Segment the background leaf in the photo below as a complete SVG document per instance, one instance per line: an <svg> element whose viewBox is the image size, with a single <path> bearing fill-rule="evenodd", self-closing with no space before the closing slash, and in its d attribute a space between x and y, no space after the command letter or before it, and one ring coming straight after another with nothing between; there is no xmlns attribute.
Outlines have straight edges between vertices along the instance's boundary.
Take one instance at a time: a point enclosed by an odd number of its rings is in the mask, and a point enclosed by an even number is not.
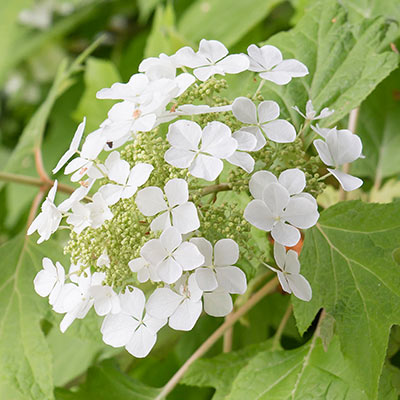
<svg viewBox="0 0 400 400"><path fill-rule="evenodd" d="M318 311L322 307L336 319L336 325L344 355L349 358L366 392L371 399L376 397L379 379L385 357L391 324L400 324L400 267L393 258L393 251L399 247L400 239L400 202L384 205L363 203L358 201L349 201L340 203L322 212L318 225L307 232L300 259L303 273L309 281L313 289L313 299L308 303L293 299L295 316L301 333L306 330Z"/></svg>
<svg viewBox="0 0 400 400"><path fill-rule="evenodd" d="M33 279L36 273L41 267L41 261L44 256L60 259L61 249L55 241L49 241L39 247L30 239L21 235L0 247L1 272L0 281L0 398L14 400L45 400L53 398L52 372L52 360L50 351L40 326L41 321L48 309L47 301L41 298L34 292Z"/></svg>

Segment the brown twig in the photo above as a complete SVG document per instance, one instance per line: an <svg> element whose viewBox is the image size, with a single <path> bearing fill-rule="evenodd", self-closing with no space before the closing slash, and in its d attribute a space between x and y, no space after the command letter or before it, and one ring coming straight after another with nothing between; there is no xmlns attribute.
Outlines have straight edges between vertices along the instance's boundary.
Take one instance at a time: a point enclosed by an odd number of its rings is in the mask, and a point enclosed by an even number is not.
<svg viewBox="0 0 400 400"><path fill-rule="evenodd" d="M274 336L271 350L277 350L279 347L281 338L285 327L292 313L293 309L292 303L290 303L286 311Z"/></svg>
<svg viewBox="0 0 400 400"><path fill-rule="evenodd" d="M199 358L205 354L218 340L224 333L228 329L238 320L260 301L263 298L274 291L279 283L276 276L260 289L260 290L250 297L246 303L235 312L231 314L230 318L223 323L192 355L182 366L162 389L160 393L156 398L156 400L163 400L175 387L191 365Z"/></svg>

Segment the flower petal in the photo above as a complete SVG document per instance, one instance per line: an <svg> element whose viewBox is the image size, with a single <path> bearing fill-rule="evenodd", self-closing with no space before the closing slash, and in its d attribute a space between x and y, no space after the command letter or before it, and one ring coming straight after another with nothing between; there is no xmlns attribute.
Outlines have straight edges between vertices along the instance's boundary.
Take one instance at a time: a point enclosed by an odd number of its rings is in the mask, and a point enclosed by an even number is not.
<svg viewBox="0 0 400 400"><path fill-rule="evenodd" d="M291 77L301 77L305 76L309 73L308 69L304 64L297 60L293 59L286 59L288 60L284 60L277 65L274 69L275 72L284 72L288 73Z"/></svg>
<svg viewBox="0 0 400 400"><path fill-rule="evenodd" d="M288 191L290 195L297 194L301 193L304 189L306 185L305 175L302 171L297 168L287 169L281 173L278 180L280 184L284 186Z"/></svg>
<svg viewBox="0 0 400 400"><path fill-rule="evenodd" d="M166 211L162 213L161 213L151 222L150 227L153 232L163 231L170 227L171 223L170 212Z"/></svg>
<svg viewBox="0 0 400 400"><path fill-rule="evenodd" d="M239 257L239 246L234 240L230 239L222 239L217 241L214 247L214 265L218 267L223 266L229 266L233 265L238 261Z"/></svg>
<svg viewBox="0 0 400 400"><path fill-rule="evenodd" d="M165 152L164 157L165 161L171 165L176 167L179 168L187 168L190 166L194 159L196 154L195 152L183 149L172 147Z"/></svg>
<svg viewBox="0 0 400 400"><path fill-rule="evenodd" d="M219 176L223 169L223 163L220 159L210 156L203 154L199 154L189 168L189 172L195 177L204 179L209 181L213 181Z"/></svg>
<svg viewBox="0 0 400 400"><path fill-rule="evenodd" d="M204 309L207 314L216 317L221 317L225 316L231 312L233 308L233 305L231 297L227 291L217 289L216 291L209 293L203 293L204 303Z"/></svg>
<svg viewBox="0 0 400 400"><path fill-rule="evenodd" d="M337 169L332 169L328 168L328 171L334 175L335 177L339 182L342 187L345 191L351 191L359 188L363 183L363 181L359 178L345 173Z"/></svg>
<svg viewBox="0 0 400 400"><path fill-rule="evenodd" d="M154 346L156 342L157 337L155 333L154 333L144 325L140 325L138 329L134 332L131 338L125 347L127 351L135 357L142 358L146 357Z"/></svg>
<svg viewBox="0 0 400 400"><path fill-rule="evenodd" d="M168 284L172 284L176 282L182 275L182 266L172 257L168 257L160 263L157 268L157 273L161 280Z"/></svg>
<svg viewBox="0 0 400 400"><path fill-rule="evenodd" d="M164 247L168 253L172 253L182 242L182 237L178 230L177 229L173 227L169 227L161 234L160 239L161 242Z"/></svg>
<svg viewBox="0 0 400 400"><path fill-rule="evenodd" d="M157 288L151 295L148 300L146 305L146 309L149 314L155 318L164 319L172 315L182 300L182 296L179 295L170 289L168 288Z"/></svg>
<svg viewBox="0 0 400 400"><path fill-rule="evenodd" d="M308 198L293 196L290 200L282 216L283 218L291 224L301 229L307 229L315 225L319 217L319 214L317 210L317 205L316 201L310 201Z"/></svg>
<svg viewBox="0 0 400 400"><path fill-rule="evenodd" d="M147 187L141 190L137 193L135 201L141 213L146 216L152 216L162 211L167 210L168 207L164 199L164 195L161 189L157 187L151 186L152 187Z"/></svg>
<svg viewBox="0 0 400 400"><path fill-rule="evenodd" d="M182 234L188 233L194 231L200 227L200 222L198 216L197 210L195 204L192 202L187 202L180 205L172 210L172 216L173 226Z"/></svg>
<svg viewBox="0 0 400 400"><path fill-rule="evenodd" d="M310 301L312 297L312 289L308 281L302 275L298 274L288 274L287 277L288 282L291 289L294 295L301 300L306 301Z"/></svg>
<svg viewBox="0 0 400 400"><path fill-rule="evenodd" d="M234 165L238 166L244 170L248 173L250 173L254 170L255 160L247 153L239 151L236 151L235 153L226 159L229 162Z"/></svg>
<svg viewBox="0 0 400 400"><path fill-rule="evenodd" d="M170 125L168 130L167 139L170 144L175 147L186 150L197 150L199 145L200 140L202 136L202 131L200 126L196 123L192 121L184 120L179 120Z"/></svg>
<svg viewBox="0 0 400 400"><path fill-rule="evenodd" d="M238 144L236 140L232 138L231 130L228 126L218 121L213 121L204 128L202 136L201 151L205 152L221 159L228 157L234 153L237 148Z"/></svg>
<svg viewBox="0 0 400 400"><path fill-rule="evenodd" d="M187 182L183 179L175 178L168 181L164 187L164 191L168 200L169 207L174 207L174 206L182 204L188 201L189 197L188 186Z"/></svg>
<svg viewBox="0 0 400 400"><path fill-rule="evenodd" d="M244 97L239 97L234 100L232 107L232 111L235 118L244 123L251 124L257 124L257 110L255 105L253 101L248 98Z"/></svg>
<svg viewBox="0 0 400 400"><path fill-rule="evenodd" d="M204 291L212 291L218 288L218 284L215 273L209 268L197 268L194 275L197 283L200 289Z"/></svg>
<svg viewBox="0 0 400 400"><path fill-rule="evenodd" d="M243 54L232 54L234 55L229 55L220 61L217 62L217 66L222 69L225 73L232 74L236 74L244 71L248 69L249 65L249 59Z"/></svg>
<svg viewBox="0 0 400 400"><path fill-rule="evenodd" d="M280 114L280 109L278 104L274 101L264 101L259 104L258 109L258 120L260 124L265 124L263 123L269 122L278 118Z"/></svg>
<svg viewBox="0 0 400 400"><path fill-rule="evenodd" d="M228 292L234 294L244 294L247 288L247 284L246 277L243 271L237 267L233 266L229 266L225 267L216 267L216 274L219 287L224 289Z"/></svg>
<svg viewBox="0 0 400 400"><path fill-rule="evenodd" d="M189 299L185 299L177 308L174 313L170 316L169 321L169 325L172 329L185 331L189 331L193 328L197 321L201 313L202 309L202 302L200 301L194 302Z"/></svg>
<svg viewBox="0 0 400 400"><path fill-rule="evenodd" d="M134 317L139 321L143 318L145 303L145 298L144 294L140 289L136 288L129 287L125 289L125 293L119 295L120 301L121 310L126 313Z"/></svg>
<svg viewBox="0 0 400 400"><path fill-rule="evenodd" d="M147 261L151 264L156 265L158 265L167 255L167 253L160 240L158 239L152 239L150 240L144 244L140 251L141 256Z"/></svg>
<svg viewBox="0 0 400 400"><path fill-rule="evenodd" d="M262 200L253 200L249 203L245 209L244 214L244 218L251 224L257 228L266 231L270 231L272 228L275 220L269 208L265 204Z"/></svg>
<svg viewBox="0 0 400 400"><path fill-rule="evenodd" d="M296 132L294 126L285 120L279 119L270 122L266 124L262 125L262 129L268 138L273 141L279 143L289 143L293 142L296 138Z"/></svg>
<svg viewBox="0 0 400 400"><path fill-rule="evenodd" d="M335 166L335 162L331 154L330 149L326 142L320 139L316 139L313 143L317 151L319 156L324 164L330 166Z"/></svg>
<svg viewBox="0 0 400 400"><path fill-rule="evenodd" d="M196 245L200 252L204 257L204 263L201 265L210 266L212 265L213 248L211 244L207 239L203 238L194 238L190 239L190 242Z"/></svg>
<svg viewBox="0 0 400 400"><path fill-rule="evenodd" d="M104 319L101 328L101 332L103 336L103 341L107 344L114 347L121 347L125 345L130 339L134 330L138 327L138 322L136 321L128 315L120 313L121 314L108 314Z"/></svg>
<svg viewBox="0 0 400 400"><path fill-rule="evenodd" d="M278 181L274 174L265 170L255 172L252 176L249 183L249 188L250 192L255 199L262 199L262 197L264 190L269 184L273 183L277 183Z"/></svg>
<svg viewBox="0 0 400 400"><path fill-rule="evenodd" d="M285 246L284 246L276 241L274 243L274 257L276 262L278 266L281 270L285 270L286 258L286 251Z"/></svg>
<svg viewBox="0 0 400 400"><path fill-rule="evenodd" d="M278 183L272 183L265 188L263 194L263 201L271 211L274 217L281 216L284 208L288 205L290 198L289 193L285 187Z"/></svg>
<svg viewBox="0 0 400 400"><path fill-rule="evenodd" d="M204 256L200 252L195 244L188 242L184 242L174 251L173 256L174 258L180 265L185 271L194 269L200 266L204 263Z"/></svg>
<svg viewBox="0 0 400 400"><path fill-rule="evenodd" d="M300 233L298 229L286 223L280 221L271 229L271 235L275 241L285 246L292 247L297 244L301 237Z"/></svg>
<svg viewBox="0 0 400 400"><path fill-rule="evenodd" d="M210 40L202 39L199 45L199 49L198 53L209 60L213 63L215 63L219 60L227 55L228 51L224 44L216 40Z"/></svg>
<svg viewBox="0 0 400 400"><path fill-rule="evenodd" d="M299 274L300 270L300 263L298 259L298 254L297 252L293 250L289 250L287 253L285 265L285 271L292 274Z"/></svg>

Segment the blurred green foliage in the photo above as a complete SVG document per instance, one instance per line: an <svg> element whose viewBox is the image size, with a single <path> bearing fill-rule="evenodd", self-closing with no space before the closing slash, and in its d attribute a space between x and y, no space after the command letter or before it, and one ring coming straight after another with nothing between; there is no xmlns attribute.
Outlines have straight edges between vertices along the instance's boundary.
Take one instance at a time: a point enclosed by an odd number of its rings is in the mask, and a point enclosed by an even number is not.
<svg viewBox="0 0 400 400"><path fill-rule="evenodd" d="M266 42L278 46L287 57L295 57L307 64L311 72L309 76L286 87L264 85L263 96L279 102L285 114L298 128L300 120L290 107L295 103L302 109L310 96L318 107L327 106L338 110L327 123L346 127L348 112L361 104L358 135L363 139L366 158L353 166L353 172L366 178L365 191L358 194L363 198L370 196L367 189L373 187L377 196L385 188L385 199L398 196L394 182L398 184L400 144L400 76L397 68L400 31L400 2L396 0L246 0L124 0L48 1L50 24L43 29L19 21L20 12L35 6L40 1L16 0L0 2L0 170L36 177L34 151L42 146L44 166L48 174L68 146L78 122L87 115L89 132L103 121L112 102L95 100L96 91L117 81L127 81L144 57L169 54L186 45L195 47L201 38L221 40L234 52L245 52L249 44ZM170 400L243 399L397 399L399 392L400 347L393 333L389 341L390 355L385 357L387 338L391 324L398 324L398 295L384 294L362 310L362 294L370 291L376 282L362 276L363 282L345 277L343 285L361 293L355 300L344 297L334 286L329 268L333 242L338 253L352 251L345 246L360 240L364 231L323 237L316 227L305 244L304 269L310 280L317 264L321 275L313 285L315 296L311 305L295 303L296 320L291 316L283 332L282 348L270 349L271 341L290 302L289 297L276 293L259 303L234 328L233 353L222 355L220 342L203 359L194 364L179 386L168 396ZM157 348L144 360L133 359L127 352L107 347L101 340L98 319L94 314L76 323L62 336L58 330L59 321L33 290L32 280L44 255L52 254L60 261L65 237L60 235L40 247L24 237L27 217L37 188L0 182L0 376L0 398L8 400L154 399L158 390L220 324L218 319L203 316L191 333L161 332ZM397 264L389 257L400 246L394 242L398 235L384 237L376 233L373 242L385 253L375 272L385 283L399 279L379 269ZM308 341L315 328L312 321L322 306L338 321L339 338L332 323L331 332ZM394 206L372 206L366 211L360 205L349 218L367 219L382 207L389 207L371 223L393 223L391 216L400 211L397 201ZM256 82L229 77L231 98L255 91ZM260 251L269 251L266 235L258 233L253 236ZM353 257L368 257L368 242L358 244ZM101 36L102 40L76 63L76 58ZM70 12L64 15L54 4L70 6ZM326 226L335 208L325 213ZM364 367L368 369L360 378L354 375ZM370 330L369 336L359 341L358 336ZM295 321L302 331L310 330L302 337L298 332ZM324 337L329 345L327 354L323 350ZM68 182L59 172L57 180ZM358 355L368 353L367 361ZM384 312L394 307L393 315ZM374 233L366 225L365 232Z"/></svg>

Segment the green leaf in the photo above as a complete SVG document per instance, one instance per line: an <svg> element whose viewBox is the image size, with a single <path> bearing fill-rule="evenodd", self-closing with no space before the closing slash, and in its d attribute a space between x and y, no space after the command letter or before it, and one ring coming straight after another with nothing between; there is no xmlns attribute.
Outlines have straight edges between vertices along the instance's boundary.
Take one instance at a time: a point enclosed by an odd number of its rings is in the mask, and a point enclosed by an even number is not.
<svg viewBox="0 0 400 400"><path fill-rule="evenodd" d="M400 172L400 138L399 132L400 120L400 70L397 70L374 91L361 106L357 128L357 132L360 136L363 142L363 153L367 158L358 160L352 165L351 172L359 176L369 177L379 181L387 177L392 176Z"/></svg>
<svg viewBox="0 0 400 400"><path fill-rule="evenodd" d="M152 28L147 40L144 52L144 57L157 57L161 52L170 55L187 43L184 40L177 32L175 26L175 16L174 9L171 3L169 2L165 7L161 5L157 7L153 21Z"/></svg>
<svg viewBox="0 0 400 400"><path fill-rule="evenodd" d="M237 1L233 2L230 0L210 0L206 2L202 0L196 0L187 10L180 19L178 26L178 31L186 38L195 44L203 38L219 40L229 47L233 45L237 42L256 25L268 16L268 14L283 0L257 0Z"/></svg>
<svg viewBox="0 0 400 400"><path fill-rule="evenodd" d="M110 100L100 100L96 98L96 94L100 89L108 87L114 83L121 81L120 76L114 64L110 61L90 57L87 61L84 74L85 90L83 95L74 114L74 116L80 123L86 115L87 119L86 131L90 132L98 128L101 123L107 118L107 114L109 110L116 101Z"/></svg>
<svg viewBox="0 0 400 400"><path fill-rule="evenodd" d="M400 202L388 204L369 204L358 201L349 201L340 203L322 212L318 225L307 232L300 259L304 276L308 279L313 289L313 299L308 303L293 299L295 315L300 332L304 332L308 327L321 306L336 319L336 331L339 335L343 352L358 373L360 382L371 399L376 397L379 379L385 357L391 324L400 324L400 267L393 258L393 251L399 247L400 239Z"/></svg>
<svg viewBox="0 0 400 400"><path fill-rule="evenodd" d="M296 58L302 62L308 67L310 74L303 78L296 78L286 86L279 86L267 81L262 92L264 98L276 100L281 104L283 113L291 118L296 125L300 126L302 119L292 108L295 104L304 110L306 101L310 98L317 110L326 107L334 108L335 112L332 116L323 121L324 125L332 125L337 123L354 108L359 105L386 76L398 66L398 55L390 51L380 52L380 46L385 37L385 22L381 19L364 20L359 26L355 33L348 21L344 8L335 0L316 1L305 15L293 29L287 32L281 32L271 38L267 43L278 47L283 53L285 58ZM258 84L254 81L250 90L254 93Z"/></svg>
<svg viewBox="0 0 400 400"><path fill-rule="evenodd" d="M348 363L341 353L338 339L334 338L326 353L320 340L316 335L311 342L295 350L275 351L265 351L258 354L242 369L232 384L232 392L225 398L231 400L253 399L264 400L279 400L322 399L326 400L335 399L364 400L371 399L363 391L355 386L353 381L354 377Z"/></svg>
<svg viewBox="0 0 400 400"><path fill-rule="evenodd" d="M45 400L53 398L52 372L52 358L45 338L40 326L41 321L48 309L47 301L41 298L34 292L33 281L35 274L41 267L41 262L44 255L58 259L62 249L54 241L38 246L28 238L21 235L6 243L0 247L0 258L2 262L2 270L0 280L0 398L14 400Z"/></svg>
<svg viewBox="0 0 400 400"><path fill-rule="evenodd" d="M268 341L263 343L248 346L238 351L227 353L223 353L215 357L197 360L188 370L181 381L181 383L191 386L206 387L213 387L217 390L212 400L219 400L226 399L230 392L233 381L243 367L244 368L255 355L271 348L272 341Z"/></svg>
<svg viewBox="0 0 400 400"><path fill-rule="evenodd" d="M89 368L87 377L85 382L80 386L76 392L68 392L64 390L56 390L56 399L59 400L110 400L111 397L114 400L151 400L156 398L160 391L159 389L149 387L140 382L129 377L118 369L113 360L107 360L96 366Z"/></svg>

